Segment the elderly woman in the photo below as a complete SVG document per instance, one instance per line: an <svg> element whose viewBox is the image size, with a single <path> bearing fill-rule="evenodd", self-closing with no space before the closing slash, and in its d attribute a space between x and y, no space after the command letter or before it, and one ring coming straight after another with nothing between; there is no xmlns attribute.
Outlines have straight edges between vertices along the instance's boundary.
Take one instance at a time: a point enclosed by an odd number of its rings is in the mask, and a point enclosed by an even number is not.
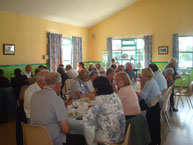
<svg viewBox="0 0 193 145"><path fill-rule="evenodd" d="M117 93L122 103L124 112L126 119L128 119L140 113L141 112L139 104L137 95L134 89L133 89L131 81L128 75L124 72L120 72L115 75L115 80L116 84L119 89L119 91Z"/></svg>
<svg viewBox="0 0 193 145"><path fill-rule="evenodd" d="M96 78L93 83L97 95L95 99L92 107L84 114L83 119L86 124L96 126L96 136L95 141L100 142L118 143L122 141L123 141L125 134L125 118L121 102L119 98L116 93L114 93L113 89L108 79L102 76L101 76L97 78Z"/></svg>
<svg viewBox="0 0 193 145"><path fill-rule="evenodd" d="M161 95L161 93L158 85L154 79L152 79L152 78L154 74L152 70L150 69L152 68L146 68L142 70L142 75L140 76L141 88L141 92L138 94L140 102L141 108L142 110L146 110L146 109L150 108L152 103L155 98ZM145 104L141 103L143 102L143 99Z"/></svg>
<svg viewBox="0 0 193 145"><path fill-rule="evenodd" d="M89 97L90 95L88 87L85 82L87 82L89 78L89 72L86 70L81 70L79 73L78 77L74 80L73 81L71 85L70 86L71 95L73 100L79 99L85 97Z"/></svg>
<svg viewBox="0 0 193 145"><path fill-rule="evenodd" d="M96 69L96 67L95 69L93 63L90 63L88 69L89 72L95 71Z"/></svg>

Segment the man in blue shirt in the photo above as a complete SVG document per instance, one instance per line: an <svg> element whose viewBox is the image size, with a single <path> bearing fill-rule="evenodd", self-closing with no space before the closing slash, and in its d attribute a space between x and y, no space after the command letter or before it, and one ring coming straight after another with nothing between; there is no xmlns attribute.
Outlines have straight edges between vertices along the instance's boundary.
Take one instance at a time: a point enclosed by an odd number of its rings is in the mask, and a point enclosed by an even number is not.
<svg viewBox="0 0 193 145"><path fill-rule="evenodd" d="M177 79L181 78L181 77L177 71L176 64L177 64L177 60L175 58L171 58L169 61L169 62L164 68L163 67L162 74L164 74L166 69L168 68L172 68L174 72L174 75L172 77L174 81ZM174 105L175 104L174 99L174 86L172 92L172 93L170 97L170 104L173 111L176 112L179 110L175 108Z"/></svg>

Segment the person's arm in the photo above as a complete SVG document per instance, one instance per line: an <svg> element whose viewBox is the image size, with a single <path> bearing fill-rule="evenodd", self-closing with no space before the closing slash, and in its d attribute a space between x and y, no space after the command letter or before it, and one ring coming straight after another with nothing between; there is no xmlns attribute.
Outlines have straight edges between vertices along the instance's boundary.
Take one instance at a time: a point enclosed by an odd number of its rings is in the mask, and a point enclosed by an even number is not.
<svg viewBox="0 0 193 145"><path fill-rule="evenodd" d="M70 131L70 127L67 119L65 120L60 121L60 123L61 129L64 134L68 134Z"/></svg>
<svg viewBox="0 0 193 145"><path fill-rule="evenodd" d="M146 100L146 98L147 98L149 93L151 89L152 88L151 83L145 82L147 83L145 83L143 88L139 94L140 99L142 99Z"/></svg>

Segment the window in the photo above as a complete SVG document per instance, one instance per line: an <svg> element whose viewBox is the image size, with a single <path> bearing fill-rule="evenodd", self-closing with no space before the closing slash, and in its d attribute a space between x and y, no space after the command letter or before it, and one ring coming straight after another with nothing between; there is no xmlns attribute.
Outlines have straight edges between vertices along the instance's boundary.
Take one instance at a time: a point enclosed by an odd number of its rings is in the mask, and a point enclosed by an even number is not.
<svg viewBox="0 0 193 145"><path fill-rule="evenodd" d="M62 60L64 65L71 64L72 64L72 39L68 38L62 38L62 56L63 60Z"/></svg>
<svg viewBox="0 0 193 145"><path fill-rule="evenodd" d="M187 37L179 37L179 67L182 68L192 68L193 66L193 36L189 36Z"/></svg>
<svg viewBox="0 0 193 145"><path fill-rule="evenodd" d="M112 57L115 58L116 62L118 62L120 64L124 65L128 62L132 62L134 64L134 68L143 68L144 66L144 40L141 38L137 38L135 39L116 39L112 40Z"/></svg>

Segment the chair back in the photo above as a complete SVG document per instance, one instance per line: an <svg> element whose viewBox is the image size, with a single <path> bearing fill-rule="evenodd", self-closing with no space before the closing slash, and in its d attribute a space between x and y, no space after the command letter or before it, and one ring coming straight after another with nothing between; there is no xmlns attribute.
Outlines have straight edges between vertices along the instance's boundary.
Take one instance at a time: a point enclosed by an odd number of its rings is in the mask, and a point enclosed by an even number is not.
<svg viewBox="0 0 193 145"><path fill-rule="evenodd" d="M30 85L25 85L21 87L20 95L18 99L18 101L23 101L24 99L25 92L26 90Z"/></svg>
<svg viewBox="0 0 193 145"><path fill-rule="evenodd" d="M127 130L125 138L123 143L121 144L124 145L131 145L130 140L130 131L131 125L129 123Z"/></svg>
<svg viewBox="0 0 193 145"><path fill-rule="evenodd" d="M169 100L169 99L172 92L173 86L171 86L166 90L168 91L165 91L164 95L165 95L163 100L163 104L161 108L161 115L164 111L165 113L168 108Z"/></svg>
<svg viewBox="0 0 193 145"><path fill-rule="evenodd" d="M180 88L179 91L181 92L183 88L183 83L184 85L185 78L183 78L180 84Z"/></svg>
<svg viewBox="0 0 193 145"><path fill-rule="evenodd" d="M53 143L48 131L47 130L45 127L41 126L33 125L22 123L23 137L23 141L24 145L53 145Z"/></svg>
<svg viewBox="0 0 193 145"><path fill-rule="evenodd" d="M191 96L193 92L193 82L192 80L189 84L186 92L187 96Z"/></svg>

